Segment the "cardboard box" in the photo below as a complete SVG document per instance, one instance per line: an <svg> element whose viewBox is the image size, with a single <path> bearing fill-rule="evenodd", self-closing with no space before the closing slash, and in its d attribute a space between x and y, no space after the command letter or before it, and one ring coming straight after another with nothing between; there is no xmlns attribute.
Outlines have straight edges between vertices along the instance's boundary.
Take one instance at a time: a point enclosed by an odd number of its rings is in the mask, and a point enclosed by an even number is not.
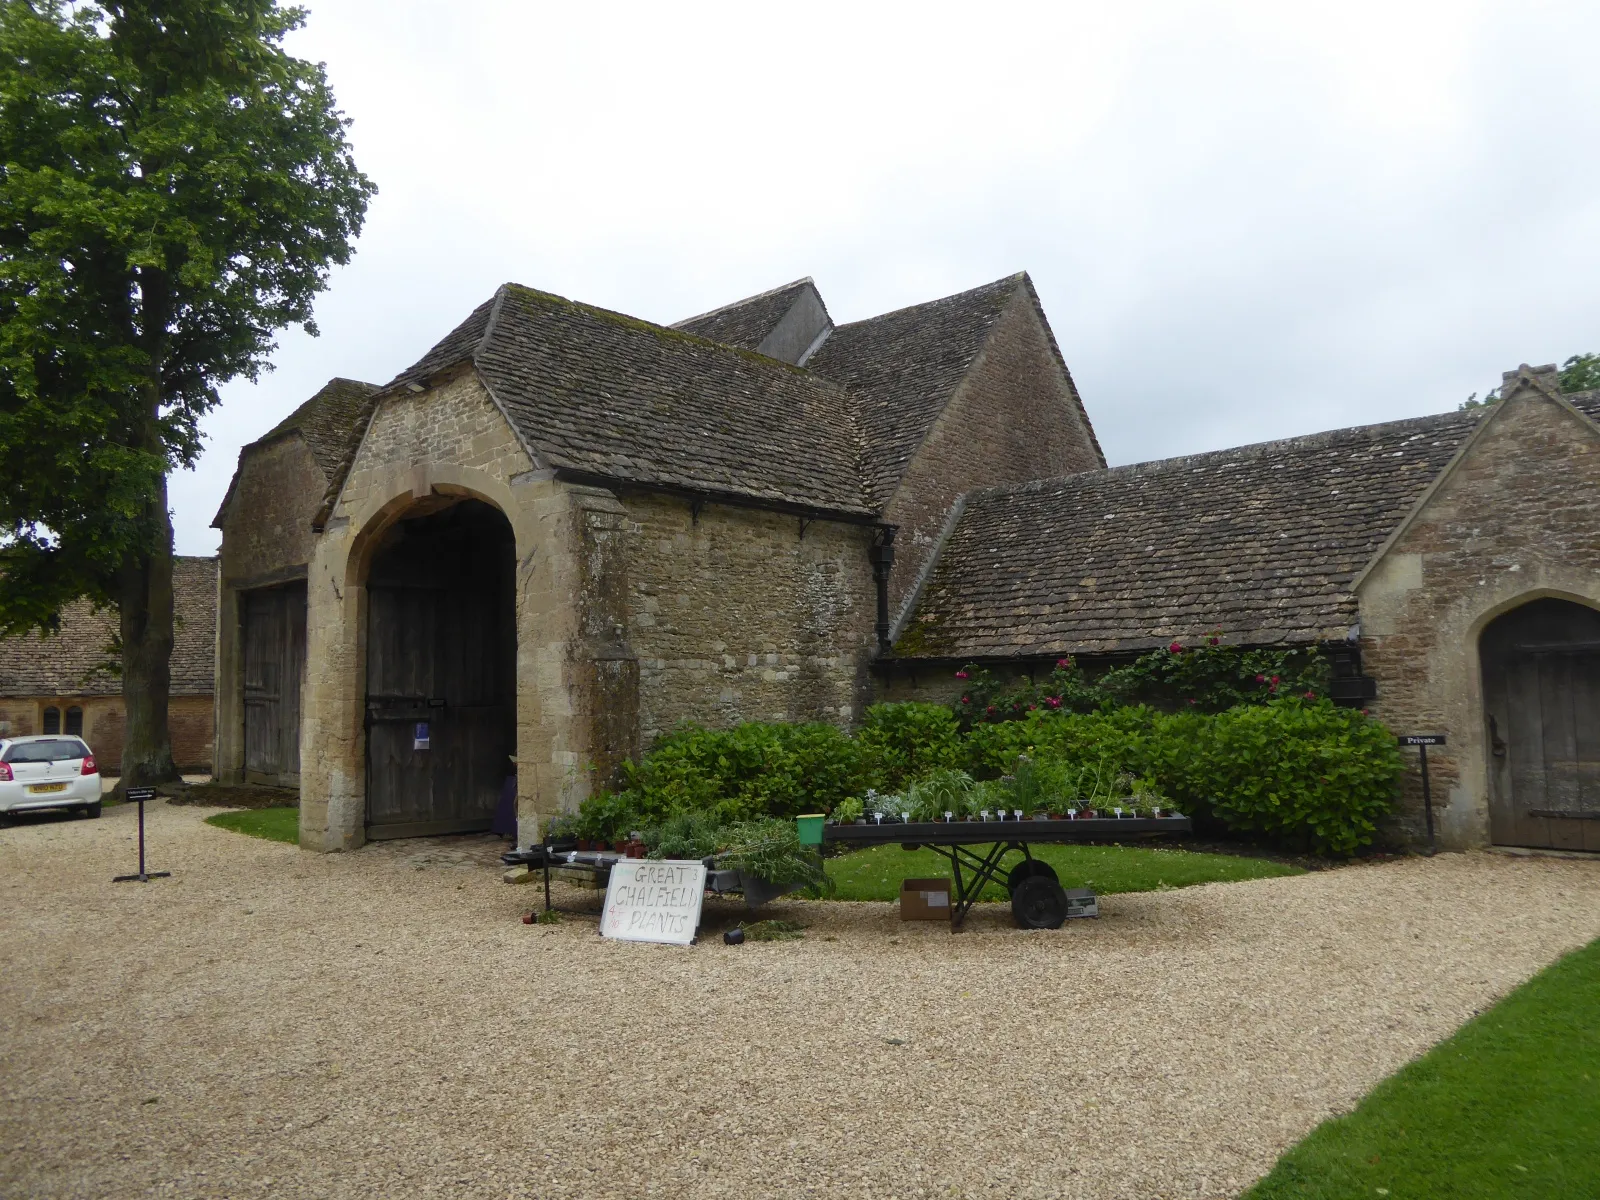
<svg viewBox="0 0 1600 1200"><path fill-rule="evenodd" d="M949 921L951 914L951 880L942 878L903 879L900 894L900 915L902 920L934 920Z"/></svg>
<svg viewBox="0 0 1600 1200"><path fill-rule="evenodd" d="M1096 894L1089 888L1065 889L1067 901L1067 918L1085 918L1098 917L1098 904Z"/></svg>

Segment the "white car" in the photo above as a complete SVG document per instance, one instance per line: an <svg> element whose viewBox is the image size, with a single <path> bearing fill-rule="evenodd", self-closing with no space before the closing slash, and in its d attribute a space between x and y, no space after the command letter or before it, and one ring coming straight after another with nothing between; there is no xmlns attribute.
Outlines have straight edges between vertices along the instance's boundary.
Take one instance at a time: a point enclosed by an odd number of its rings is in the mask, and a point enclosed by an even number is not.
<svg viewBox="0 0 1600 1200"><path fill-rule="evenodd" d="M82 810L88 817L97 818L102 814L102 783L94 757L87 745L78 736L42 735L0 739L0 816L33 810L57 808Z"/></svg>

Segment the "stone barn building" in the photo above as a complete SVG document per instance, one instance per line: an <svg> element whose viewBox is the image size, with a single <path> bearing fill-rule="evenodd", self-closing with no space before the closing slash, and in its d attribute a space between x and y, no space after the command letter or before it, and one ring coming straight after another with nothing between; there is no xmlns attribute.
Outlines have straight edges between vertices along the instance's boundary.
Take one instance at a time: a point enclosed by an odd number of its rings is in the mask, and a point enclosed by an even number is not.
<svg viewBox="0 0 1600 1200"><path fill-rule="evenodd" d="M1102 468L1104 460L1028 277L1021 274L960 295L836 328L810 279L667 328L507 284L410 368L380 390L338 380L245 452L218 522L223 531L218 743L221 778L299 780L303 843L332 850L373 838L486 828L512 764L525 836L542 816L573 805L659 733L686 719L721 725L748 719L852 721L873 696L872 661L889 647L891 625L960 495L976 487Z"/></svg>
<svg viewBox="0 0 1600 1200"><path fill-rule="evenodd" d="M1111 659L1215 631L1242 645L1319 646L1333 662L1337 698L1369 707L1399 732L1446 732L1451 744L1433 758L1443 841L1600 848L1600 425L1600 398L1561 396L1549 369L1513 372L1497 406L1109 470L1030 281L1022 274L958 295L836 328L810 279L665 327L509 284L383 388L338 379L245 452L224 508L216 734L221 777L300 784L304 845L338 850L371 838L487 828L510 771L525 842L541 817L571 806L679 721L826 720L849 725L874 698L949 698L954 668L972 660L1020 675L1069 653Z"/></svg>
<svg viewBox="0 0 1600 1200"><path fill-rule="evenodd" d="M0 640L0 737L67 732L84 737L105 773L117 774L124 747L125 712L115 667L116 610L106 609L96 612L85 599L64 608L58 632L48 635L33 634ZM181 771L197 773L211 770L213 750L214 643L216 630L217 562L215 558L178 556L174 561L175 642L171 663L169 725L174 761Z"/></svg>
<svg viewBox="0 0 1600 1200"><path fill-rule="evenodd" d="M1063 654L1112 660L1218 631L1230 643L1271 647L1318 646L1332 659L1334 699L1366 707L1396 733L1445 733L1448 745L1429 754L1441 843L1454 846L1498 844L1600 851L1600 425L1600 393L1563 397L1553 367L1507 373L1501 402L1486 410L1455 412L972 492L961 500L880 669L889 698L953 698L952 670L969 661L1016 673L1046 671ZM1415 838L1422 822L1419 778L1410 777L1399 831Z"/></svg>

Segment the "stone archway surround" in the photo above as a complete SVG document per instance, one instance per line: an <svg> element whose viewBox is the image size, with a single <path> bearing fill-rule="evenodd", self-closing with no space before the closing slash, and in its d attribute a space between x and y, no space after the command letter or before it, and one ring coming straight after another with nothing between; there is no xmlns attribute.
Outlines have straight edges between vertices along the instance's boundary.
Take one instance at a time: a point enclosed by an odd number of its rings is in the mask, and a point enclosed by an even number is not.
<svg viewBox="0 0 1600 1200"><path fill-rule="evenodd" d="M1520 568L1484 576L1479 586L1447 603L1430 604L1425 618L1413 612L1409 620L1391 623L1384 612L1385 603L1402 597L1384 593L1382 577L1369 582L1380 585L1363 591L1363 668L1379 679L1379 696L1373 710L1395 734L1445 731L1451 740L1447 752L1429 752L1438 841L1443 848L1463 849L1490 845L1490 745L1484 701L1480 641L1484 630L1495 618L1535 600L1555 597L1600 610L1600 579L1587 572L1546 569L1530 580ZM1422 827L1415 780L1410 778L1402 820L1404 831L1415 839ZM1409 773L1415 773L1415 751L1407 751Z"/></svg>
<svg viewBox="0 0 1600 1200"><path fill-rule="evenodd" d="M316 546L308 575L307 685L302 719L301 846L325 851L357 848L365 839L366 785L364 724L367 612L366 579L374 548L385 531L408 514L449 497L476 498L503 512L511 526L516 547L517 749L519 764L519 813L554 812L564 805L579 754L563 673L574 623L569 598L575 565L566 550L567 496L549 472L532 470L518 448L510 463L496 463L489 469L440 462L350 473L359 490L347 488Z"/></svg>

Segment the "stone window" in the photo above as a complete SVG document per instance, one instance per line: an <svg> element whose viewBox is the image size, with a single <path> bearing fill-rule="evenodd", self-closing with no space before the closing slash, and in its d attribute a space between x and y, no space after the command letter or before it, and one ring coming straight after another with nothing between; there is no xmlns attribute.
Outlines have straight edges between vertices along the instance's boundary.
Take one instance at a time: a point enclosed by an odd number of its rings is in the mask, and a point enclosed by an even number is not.
<svg viewBox="0 0 1600 1200"><path fill-rule="evenodd" d="M81 707L75 705L67 708L65 716L65 727L63 731L67 735L82 736L83 732L83 711Z"/></svg>
<svg viewBox="0 0 1600 1200"><path fill-rule="evenodd" d="M43 720L42 733L47 734L60 734L61 715L60 709L52 705L45 708L43 714Z"/></svg>

